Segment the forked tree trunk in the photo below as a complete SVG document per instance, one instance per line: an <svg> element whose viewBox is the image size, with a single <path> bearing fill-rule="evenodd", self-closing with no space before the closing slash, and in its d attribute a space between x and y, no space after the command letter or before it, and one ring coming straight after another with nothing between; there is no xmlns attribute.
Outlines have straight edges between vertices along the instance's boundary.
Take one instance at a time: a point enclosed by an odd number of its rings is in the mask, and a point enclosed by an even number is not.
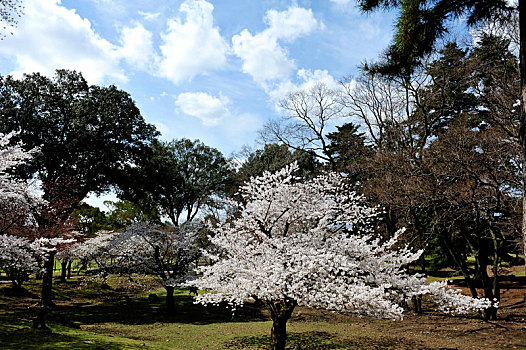
<svg viewBox="0 0 526 350"><path fill-rule="evenodd" d="M270 311L273 323L271 331L270 341L271 349L274 350L283 350L285 349L287 333L286 332L286 326L287 322L290 318L294 309L297 304L294 300L284 299L276 302L272 302L266 303Z"/></svg>
<svg viewBox="0 0 526 350"><path fill-rule="evenodd" d="M175 306L174 291L174 287L170 286L165 286L166 292L166 304L167 312L170 314L174 314L175 312Z"/></svg>

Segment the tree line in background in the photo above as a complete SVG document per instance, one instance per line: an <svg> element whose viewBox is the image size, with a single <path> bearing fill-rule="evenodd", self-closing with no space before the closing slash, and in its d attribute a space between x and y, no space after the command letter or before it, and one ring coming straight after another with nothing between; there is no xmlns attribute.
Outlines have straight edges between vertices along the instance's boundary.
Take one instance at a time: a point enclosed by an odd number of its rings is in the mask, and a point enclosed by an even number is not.
<svg viewBox="0 0 526 350"><path fill-rule="evenodd" d="M367 265L366 252L350 249L361 242L365 248L385 250L396 243L424 253L395 257L399 265L384 268L391 272L410 263L425 273L451 267L462 274L474 298L480 297L477 288L482 288L485 299L500 300L499 277L504 266L521 263L522 174L520 68L512 47L513 37L481 33L477 43L465 48L453 42L444 44L438 52L426 56L400 74L385 75L380 69L369 69L356 79L348 79L335 88L320 83L308 89L292 92L279 103L283 117L268 122L259 133L265 144L261 150L242 150L239 165L198 140L160 141L154 126L147 124L129 94L114 87L90 86L79 73L59 69L51 79L35 73L18 80L8 76L0 77L0 214L0 267L19 289L32 272L42 276L42 311L35 321L35 327L45 327L46 308L53 307L52 289L54 260L62 261L63 280L74 259L82 262L81 266L100 275L146 273L157 277L167 292L167 309L174 311L173 291L199 262L201 249L210 248L208 263L229 256L229 263L213 265L194 285L222 290L216 298L238 303L243 297L255 296L268 304L274 321L273 342L283 345L286 321L296 304L321 306L316 300L303 300L297 289L314 290L327 286L327 279L304 275L289 292L240 287L242 282L228 276L236 267L246 272L260 260L296 259L294 279L301 274L301 249L296 256L287 250L297 244L306 249L321 249L332 256L319 255L320 267L332 266L347 286L351 280L361 286L376 282L385 290L397 285L385 276L378 281L364 273L334 265L335 259L353 265L340 256L351 256ZM345 211L331 213L332 206L318 215L309 205L332 203L344 206L350 203L359 208L381 208L368 223L373 228L364 236L347 227L331 232ZM102 193L112 188L121 200L110 205L107 214L82 202L89 193ZM348 203L339 203L330 181L321 187L326 171L336 172L345 189ZM372 293L392 315L398 312L377 289ZM250 261L241 259L244 241L254 245ZM496 319L498 309L488 303L484 309L485 319ZM319 239L307 244L302 234L314 231ZM337 251L338 242L345 242L347 252ZM345 295L336 285L327 292ZM42 196L36 196L30 185L40 188ZM273 293L281 295L282 299L264 299ZM416 286L405 295L419 296ZM351 228L368 215L350 221ZM345 310L337 301L330 308ZM201 301L215 302L210 295ZM350 277L364 276L365 282Z"/></svg>

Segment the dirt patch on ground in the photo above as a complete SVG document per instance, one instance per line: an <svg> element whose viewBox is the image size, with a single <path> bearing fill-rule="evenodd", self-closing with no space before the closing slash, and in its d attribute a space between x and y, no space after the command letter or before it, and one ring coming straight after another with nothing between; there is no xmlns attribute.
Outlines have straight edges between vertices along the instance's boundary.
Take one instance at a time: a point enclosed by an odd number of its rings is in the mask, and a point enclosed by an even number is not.
<svg viewBox="0 0 526 350"><path fill-rule="evenodd" d="M294 328L294 323L305 323L314 321L334 324L334 334L339 340L333 339L319 349L463 349L468 350L491 349L517 349L526 350L526 277L513 277L502 281L501 301L497 321L486 322L476 315L462 316L446 315L433 311L431 303L424 303L424 311L421 315L408 311L405 318L399 321L379 320L372 320L368 318L360 318L305 308L298 308L294 313L289 328ZM456 284L451 287L461 289L467 292L466 286Z"/></svg>

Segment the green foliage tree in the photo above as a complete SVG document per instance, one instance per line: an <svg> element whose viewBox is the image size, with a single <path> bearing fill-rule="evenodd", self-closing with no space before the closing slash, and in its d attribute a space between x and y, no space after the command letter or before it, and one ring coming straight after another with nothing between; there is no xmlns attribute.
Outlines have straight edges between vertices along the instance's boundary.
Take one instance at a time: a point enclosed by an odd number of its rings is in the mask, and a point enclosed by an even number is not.
<svg viewBox="0 0 526 350"><path fill-rule="evenodd" d="M147 124L129 94L114 87L89 86L80 73L64 70L57 70L54 78L48 78L37 73L26 75L19 81L10 76L0 77L0 132L20 131L18 135L28 149L40 146L40 152L35 155L26 171L27 177L37 176L44 184L52 184L64 178L74 183L69 188L69 195L76 197L79 202L90 192L100 193L125 180L124 176L144 155L148 145L158 133L152 125ZM51 193L45 193L44 198L48 197Z"/></svg>
<svg viewBox="0 0 526 350"><path fill-rule="evenodd" d="M454 19L467 18L467 24L472 27L491 19L505 20L515 9L505 0L441 0L437 1L427 0L358 0L358 4L362 11L369 12L379 9L399 9L400 13L396 25L394 41L385 52L384 61L367 68L384 74L393 75L412 73L414 67L420 63L423 56L432 52L435 48L436 43L447 31L448 22Z"/></svg>
<svg viewBox="0 0 526 350"><path fill-rule="evenodd" d="M285 144L276 144L266 144L263 149L259 149L249 153L246 159L240 167L237 172L242 182L246 182L252 177L261 176L266 171L275 172L292 163L293 162L297 162L301 172L313 172L318 165L314 156L310 153L301 150L292 152L290 150Z"/></svg>
<svg viewBox="0 0 526 350"><path fill-rule="evenodd" d="M160 215L156 208L144 208L130 201L123 200L121 201L105 201L104 204L108 207L109 211L105 217L107 228L113 230L124 228L133 223L140 223L161 224L161 220Z"/></svg>
<svg viewBox="0 0 526 350"><path fill-rule="evenodd" d="M217 149L205 145L198 140L181 139L168 142L155 141L152 145L152 154L131 171L128 183L120 187L119 196L124 199L137 203L140 207L153 209L157 208L162 215L166 215L174 226L178 225L181 214L186 213L186 222L194 219L201 208L214 205L214 197L222 194L225 188L230 171L230 164Z"/></svg>
<svg viewBox="0 0 526 350"><path fill-rule="evenodd" d="M58 69L53 77L49 78L37 73L26 75L18 81L11 76L0 77L0 132L5 133L16 131L18 137L28 149L39 147L39 151L24 170L23 175L28 178L38 177L43 183L44 198L52 205L53 211L40 216L38 224L41 235L49 237L60 235L62 231L49 228L58 226L55 218L69 218L72 212L89 192L101 193L125 180L124 176L145 153L149 143L158 134L153 125L147 124L129 94L113 86L105 87L89 85L79 72ZM46 262L46 269L42 299L44 305L52 305L51 295L53 255Z"/></svg>
<svg viewBox="0 0 526 350"><path fill-rule="evenodd" d="M334 160L338 171L346 173L349 175L349 179L353 182L357 182L363 174L361 172L358 165L365 159L372 155L372 147L366 144L366 138L365 134L359 131L359 125L351 123L349 123L336 127L337 131L328 134L327 138L330 142L328 149Z"/></svg>

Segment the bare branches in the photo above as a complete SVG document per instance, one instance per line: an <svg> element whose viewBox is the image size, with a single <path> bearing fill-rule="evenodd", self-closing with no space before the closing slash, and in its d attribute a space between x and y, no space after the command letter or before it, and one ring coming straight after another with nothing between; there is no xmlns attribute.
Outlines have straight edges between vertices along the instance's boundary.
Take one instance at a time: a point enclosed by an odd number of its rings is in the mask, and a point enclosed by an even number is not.
<svg viewBox="0 0 526 350"><path fill-rule="evenodd" d="M310 89L306 90L300 90L289 93L287 97L279 102L279 107L283 112L283 116L277 120L272 120L266 123L260 132L260 136L263 141L267 143L282 143L295 150L302 150L314 154L319 158L330 163L333 167L334 161L328 149L328 144L326 138L326 130L328 125L332 122L340 118L344 117L344 106L340 101L341 92L336 90L331 89L326 85L322 83L318 83Z"/></svg>

